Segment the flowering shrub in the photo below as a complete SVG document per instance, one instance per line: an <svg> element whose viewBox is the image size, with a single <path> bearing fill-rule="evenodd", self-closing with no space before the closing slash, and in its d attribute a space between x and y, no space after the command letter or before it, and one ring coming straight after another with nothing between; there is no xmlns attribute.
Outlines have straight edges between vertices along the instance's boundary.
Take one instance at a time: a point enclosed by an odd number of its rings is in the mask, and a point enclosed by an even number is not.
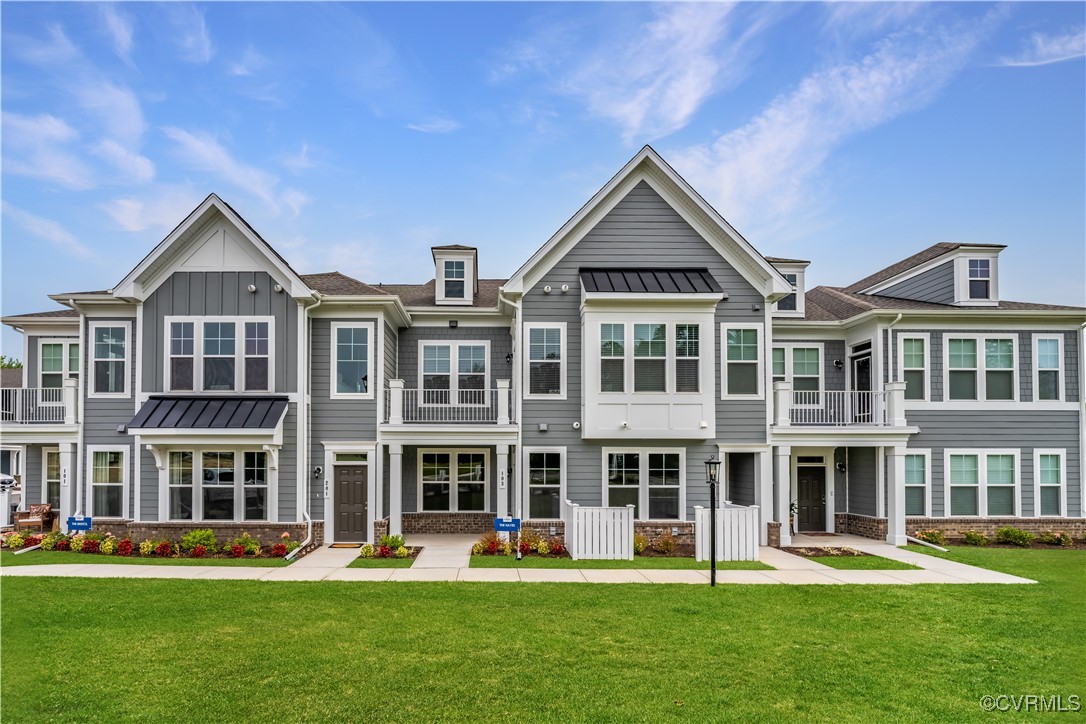
<svg viewBox="0 0 1086 724"><path fill-rule="evenodd" d="M373 558L375 553L373 545L367 543L367 544L362 545L359 551L359 557L364 558Z"/></svg>
<svg viewBox="0 0 1086 724"><path fill-rule="evenodd" d="M60 551L71 551L71 544L69 539L65 538L64 539L58 540L55 545L55 550Z"/></svg>
<svg viewBox="0 0 1086 724"><path fill-rule="evenodd" d="M207 549L204 545L200 544L195 544L192 548L190 552L191 557L196 558L200 558L204 557L207 553Z"/></svg>
<svg viewBox="0 0 1086 724"><path fill-rule="evenodd" d="M290 540L290 536L291 537L289 532L283 532L280 537L281 541L285 542Z"/></svg>
<svg viewBox="0 0 1086 724"><path fill-rule="evenodd" d="M187 551L191 552L198 545L203 547L205 551L209 551L213 554L217 549L218 543L213 530L209 529L197 529L186 533L182 538L180 547L182 551Z"/></svg>
<svg viewBox="0 0 1086 724"><path fill-rule="evenodd" d="M80 532L70 537L70 550L74 552L82 552L82 546L85 538L85 534Z"/></svg>
<svg viewBox="0 0 1086 724"><path fill-rule="evenodd" d="M551 554L557 556L561 556L565 554L566 550L564 545L561 539L555 538L550 545L550 550Z"/></svg>
<svg viewBox="0 0 1086 724"><path fill-rule="evenodd" d="M964 532L964 540L967 545L981 546L985 546L989 544L989 539L983 532L971 531Z"/></svg>
<svg viewBox="0 0 1086 724"><path fill-rule="evenodd" d="M169 557L172 551L170 541L163 540L156 545L154 549L155 554L161 557Z"/></svg>
<svg viewBox="0 0 1086 724"><path fill-rule="evenodd" d="M1070 535L1063 531L1054 532L1050 531L1046 531L1041 533L1039 537L1040 542L1045 544L1069 547L1073 545L1073 540Z"/></svg>
<svg viewBox="0 0 1086 724"><path fill-rule="evenodd" d="M931 529L929 530L920 530L916 531L915 536L918 539L925 542L941 546L945 545L946 541L944 533L938 529Z"/></svg>
<svg viewBox="0 0 1086 724"><path fill-rule="evenodd" d="M152 555L157 544L157 541L149 540L145 540L139 544L139 552L141 556L148 556Z"/></svg>
<svg viewBox="0 0 1086 724"><path fill-rule="evenodd" d="M23 546L24 536L18 533L10 533L4 540L5 545L12 550L17 550Z"/></svg>
<svg viewBox="0 0 1086 724"><path fill-rule="evenodd" d="M392 550L389 546L385 545L381 545L377 550L377 555L381 558L387 558L391 557Z"/></svg>
<svg viewBox="0 0 1086 724"><path fill-rule="evenodd" d="M1001 543L1007 543L1022 547L1028 547L1032 544L1036 537L1033 533L1012 527L1005 527L997 530L997 541Z"/></svg>
<svg viewBox="0 0 1086 724"><path fill-rule="evenodd" d="M117 547L117 554L120 556L130 556L133 551L133 544L131 540L126 538L118 542Z"/></svg>
<svg viewBox="0 0 1086 724"><path fill-rule="evenodd" d="M536 552L540 555L546 555L551 552L551 548L549 543L544 540L540 540L536 545Z"/></svg>
<svg viewBox="0 0 1086 724"><path fill-rule="evenodd" d="M526 541L521 541L517 547L518 551L522 555L529 555L532 551L532 546L530 542Z"/></svg>
<svg viewBox="0 0 1086 724"><path fill-rule="evenodd" d="M57 545L61 540L65 541L69 538L62 532L58 531L54 531L44 537L41 542L41 549L48 551L55 550Z"/></svg>
<svg viewBox="0 0 1086 724"><path fill-rule="evenodd" d="M283 543L277 543L272 546L271 552L272 556L277 557L284 557L287 553L287 546Z"/></svg>
<svg viewBox="0 0 1086 724"><path fill-rule="evenodd" d="M648 540L646 536L642 534L635 534L633 540L634 553L639 555L643 553L648 546Z"/></svg>
<svg viewBox="0 0 1086 724"><path fill-rule="evenodd" d="M400 546L394 550L394 554L396 558L408 558L410 555L410 550L404 546Z"/></svg>
<svg viewBox="0 0 1086 724"><path fill-rule="evenodd" d="M246 553L246 549L244 545L240 544L232 545L230 550L232 557L237 558L243 557Z"/></svg>
<svg viewBox="0 0 1086 724"><path fill-rule="evenodd" d="M486 553L492 555L496 554L498 551L500 546L500 542L497 537L486 542Z"/></svg>
<svg viewBox="0 0 1086 724"><path fill-rule="evenodd" d="M100 541L92 538L87 538L82 543L81 552L86 553L97 553L100 549Z"/></svg>
<svg viewBox="0 0 1086 724"><path fill-rule="evenodd" d="M112 555L116 552L118 543L117 543L116 539L111 536L100 542L99 547L100 552L106 555Z"/></svg>

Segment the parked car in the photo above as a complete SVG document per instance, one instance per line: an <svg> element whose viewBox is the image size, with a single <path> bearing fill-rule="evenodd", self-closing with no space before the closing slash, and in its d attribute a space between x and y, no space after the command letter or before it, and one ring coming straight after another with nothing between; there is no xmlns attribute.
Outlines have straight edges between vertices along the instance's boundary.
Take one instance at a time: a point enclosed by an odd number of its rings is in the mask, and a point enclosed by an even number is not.
<svg viewBox="0 0 1086 724"><path fill-rule="evenodd" d="M0 473L0 491L5 491L14 492L18 485L18 481L11 475Z"/></svg>

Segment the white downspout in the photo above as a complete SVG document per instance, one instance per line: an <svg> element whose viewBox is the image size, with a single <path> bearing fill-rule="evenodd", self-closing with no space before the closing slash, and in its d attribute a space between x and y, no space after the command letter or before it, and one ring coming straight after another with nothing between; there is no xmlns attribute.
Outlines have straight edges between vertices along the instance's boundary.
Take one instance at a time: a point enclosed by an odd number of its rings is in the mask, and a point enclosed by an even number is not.
<svg viewBox="0 0 1086 724"><path fill-rule="evenodd" d="M313 537L313 523L309 510L311 503L310 474L311 422L310 398L311 394L311 377L310 362L311 312L321 305L324 297L318 293L313 292L317 303L305 309L306 324L304 325L305 333L305 339L299 341L303 346L304 367L302 371L304 375L302 402L305 408L304 431L304 448L302 452L303 464L303 480L297 482L304 488L304 505L302 514L307 526L306 537L300 546L287 554L285 558L289 561L311 544Z"/></svg>
<svg viewBox="0 0 1086 724"><path fill-rule="evenodd" d="M513 361L510 376L512 383L512 392L516 394L515 405L517 430L516 439L516 454L514 458L514 465L517 481L509 480L510 493L515 493L515 517L522 520L522 491L521 479L523 475L522 410L523 395L522 391L523 381L520 376L522 368L521 359L523 344L523 321L521 317L521 304L501 294L502 298L515 309L513 345Z"/></svg>

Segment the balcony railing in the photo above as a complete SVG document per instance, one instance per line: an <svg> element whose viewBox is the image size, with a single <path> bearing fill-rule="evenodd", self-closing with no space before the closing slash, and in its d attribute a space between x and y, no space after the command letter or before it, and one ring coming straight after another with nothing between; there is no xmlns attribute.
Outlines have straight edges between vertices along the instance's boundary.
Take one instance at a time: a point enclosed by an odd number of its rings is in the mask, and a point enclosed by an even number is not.
<svg viewBox="0 0 1086 724"><path fill-rule="evenodd" d="M405 389L402 380L390 380L389 388L385 390L386 422L392 424L510 424L514 418L509 380L498 380L496 388L479 390Z"/></svg>
<svg viewBox="0 0 1086 724"><path fill-rule="evenodd" d="M62 388L0 388L0 424L73 424L77 422L76 385L75 380L67 380Z"/></svg>
<svg viewBox="0 0 1086 724"><path fill-rule="evenodd" d="M779 382L774 384L775 398L775 426L780 427L806 427L901 426L905 425L903 406L904 400L904 382L887 383L882 390L868 391L793 391L789 382Z"/></svg>

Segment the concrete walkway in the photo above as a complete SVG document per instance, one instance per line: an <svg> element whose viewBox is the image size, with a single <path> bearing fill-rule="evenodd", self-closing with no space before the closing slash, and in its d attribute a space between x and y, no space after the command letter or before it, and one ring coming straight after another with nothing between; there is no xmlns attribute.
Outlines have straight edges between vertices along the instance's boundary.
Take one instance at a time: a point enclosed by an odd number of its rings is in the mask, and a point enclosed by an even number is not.
<svg viewBox="0 0 1086 724"><path fill-rule="evenodd" d="M319 549L285 568L108 564L73 564L0 567L0 576L38 576L293 581L431 581L708 584L709 570L628 569L493 569L468 567L471 538L466 536L413 536L409 543L426 547L410 569L345 568L357 555L357 549ZM760 548L760 560L776 570L719 570L716 577L719 584L912 584L931 583L954 584L979 583L1014 584L1035 583L1027 579L899 549L883 543L868 541L851 546L862 551L920 566L923 570L837 570L811 560L768 547Z"/></svg>

